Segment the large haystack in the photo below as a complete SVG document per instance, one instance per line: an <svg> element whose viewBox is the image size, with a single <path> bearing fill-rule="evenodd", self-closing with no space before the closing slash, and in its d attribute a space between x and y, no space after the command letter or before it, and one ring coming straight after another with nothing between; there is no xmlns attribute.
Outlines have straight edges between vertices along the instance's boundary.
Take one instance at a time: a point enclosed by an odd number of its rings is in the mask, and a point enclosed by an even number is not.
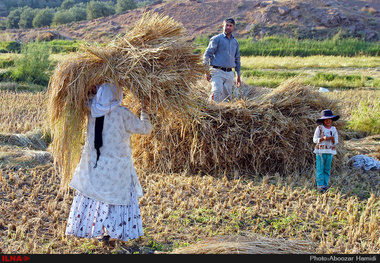
<svg viewBox="0 0 380 263"><path fill-rule="evenodd" d="M321 110L328 108L339 115L337 103L308 87L299 85L296 78L285 83L272 91L250 99L216 105L207 103L206 96L202 95L198 96L198 111L191 120L175 114L169 113L170 117L164 120L160 114L156 115L153 132L149 135L143 137L137 136L133 144L135 163L141 167L153 172L179 172L185 170L195 173L199 172L220 175L224 172L232 173L236 171L254 174L264 174L272 172L278 172L282 174L304 171L314 167L315 160L314 145L312 139L316 126L315 120L320 116ZM340 165L341 153L334 161L335 166ZM337 123L339 129L341 124Z"/></svg>
<svg viewBox="0 0 380 263"><path fill-rule="evenodd" d="M69 180L80 158L81 145L85 131L87 111L86 104L88 100L89 93L93 86L106 82L115 84L118 89L122 89L125 95L132 95L134 102L138 101L144 103L153 112L159 113L168 112L176 112L185 117L193 108L191 96L191 84L197 80L204 69L201 63L201 56L193 53L194 48L187 38L183 25L170 18L155 14L145 14L140 21L136 23L132 30L128 32L122 37L117 38L106 46L88 45L82 46L80 51L58 64L50 80L49 87L49 104L48 108L53 141L51 145L51 149L58 164L65 183Z"/></svg>

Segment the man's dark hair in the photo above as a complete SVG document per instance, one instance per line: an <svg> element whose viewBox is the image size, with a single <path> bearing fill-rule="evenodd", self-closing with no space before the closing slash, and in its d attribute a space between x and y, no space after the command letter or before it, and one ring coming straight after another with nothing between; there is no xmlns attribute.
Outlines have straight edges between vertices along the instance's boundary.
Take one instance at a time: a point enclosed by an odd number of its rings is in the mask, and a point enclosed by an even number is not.
<svg viewBox="0 0 380 263"><path fill-rule="evenodd" d="M226 22L231 23L235 25L235 20L232 18L229 18L225 19L224 23L228 23Z"/></svg>

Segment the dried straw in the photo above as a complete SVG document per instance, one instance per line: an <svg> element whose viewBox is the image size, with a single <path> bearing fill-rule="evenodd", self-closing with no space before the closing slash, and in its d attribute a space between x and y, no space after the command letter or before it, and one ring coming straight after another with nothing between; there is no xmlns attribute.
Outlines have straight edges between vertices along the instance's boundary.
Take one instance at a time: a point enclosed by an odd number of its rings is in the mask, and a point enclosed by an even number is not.
<svg viewBox="0 0 380 263"><path fill-rule="evenodd" d="M296 79L292 79L271 92L248 100L241 100L217 105L208 103L204 94L200 94L197 101L198 111L191 120L172 114L164 121L161 115L157 115L153 132L142 139L138 135L133 143L135 163L146 170L154 172L180 172L185 170L195 173L208 173L216 175L222 175L226 172L233 174L237 171L253 174L265 174L275 172L282 174L301 172L312 169L315 163L314 144L312 139L316 125L315 121L320 115L321 110L329 108L335 113L339 114L340 110L336 102L329 99L322 94L314 91L309 87L301 86ZM334 166L339 166L343 155L339 155L334 162ZM341 126L342 122L338 122L338 131Z"/></svg>
<svg viewBox="0 0 380 263"><path fill-rule="evenodd" d="M75 167L79 161L81 146L84 136L86 123L87 109L86 105L91 87L106 82L115 84L118 89L122 89L125 95L131 94L134 102L137 100L146 105L154 112L161 113L169 111L179 113L184 116L191 112L193 107L191 84L197 80L204 69L201 63L200 55L193 54L194 47L187 40L184 27L179 23L166 16L146 13L133 29L122 37L118 37L106 46L90 45L83 45L77 53L58 64L50 80L48 93L49 97L48 111L53 140L51 148L63 178L63 184L67 184Z"/></svg>
<svg viewBox="0 0 380 263"><path fill-rule="evenodd" d="M305 254L312 253L313 251L312 243L307 241L299 240L288 240L281 238L272 238L255 235L248 236L220 236L208 238L193 245L186 247L176 249L171 253L178 254Z"/></svg>
<svg viewBox="0 0 380 263"><path fill-rule="evenodd" d="M42 130L37 129L33 131L25 133L26 134L0 134L0 142L2 143L6 143L6 144L19 146L25 148L25 147L30 149L39 150L46 150L47 146L47 144L44 138L44 134Z"/></svg>

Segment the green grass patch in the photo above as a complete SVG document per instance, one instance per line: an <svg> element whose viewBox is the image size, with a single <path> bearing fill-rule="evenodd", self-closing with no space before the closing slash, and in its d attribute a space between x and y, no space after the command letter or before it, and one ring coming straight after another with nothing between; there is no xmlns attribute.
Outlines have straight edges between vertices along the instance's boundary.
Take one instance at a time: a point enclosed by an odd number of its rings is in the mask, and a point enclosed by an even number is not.
<svg viewBox="0 0 380 263"><path fill-rule="evenodd" d="M238 39L240 47L240 54L243 56L298 56L303 57L319 55L332 56L342 56L349 57L361 55L372 56L378 56L380 53L380 44L376 42L369 42L355 38L340 38L339 36L324 40L306 39L300 39L283 36L269 36L257 40L253 38L242 39ZM209 42L209 36L203 36L195 39L194 42L198 47L197 52L204 52Z"/></svg>
<svg viewBox="0 0 380 263"><path fill-rule="evenodd" d="M357 74L351 74L347 75L334 73L330 72L325 73L323 72L318 72L313 78L309 79L306 83L312 85L325 87L330 88L350 88L371 87L371 82L375 79L368 76Z"/></svg>
<svg viewBox="0 0 380 263"><path fill-rule="evenodd" d="M285 37L265 37L256 41L251 38L245 39L239 39L240 49L241 56L298 56L302 57L318 55L335 56L355 56L359 55L376 56L380 55L380 45L375 42L365 42L367 41L352 38L346 39L336 39L334 38L321 41L310 39L299 40L295 38Z"/></svg>
<svg viewBox="0 0 380 263"><path fill-rule="evenodd" d="M13 41L3 41L5 42L0 42L0 53L19 53L21 50L21 44L19 42Z"/></svg>
<svg viewBox="0 0 380 263"><path fill-rule="evenodd" d="M0 84L0 90L4 90L18 92L29 92L34 93L45 92L46 90L46 86L36 84L28 83L23 83L9 82L5 82L1 81ZM1 73L0 75L1 77Z"/></svg>
<svg viewBox="0 0 380 263"><path fill-rule="evenodd" d="M290 78L294 77L300 73L289 71L269 71L255 70L251 70L243 68L242 68L245 77L258 77L277 78Z"/></svg>
<svg viewBox="0 0 380 263"><path fill-rule="evenodd" d="M22 47L21 56L17 58L14 62L14 68L11 69L11 79L17 82L24 82L36 84L41 85L47 85L50 77L49 68L51 63L49 59L50 54L49 49L45 44L37 43L31 43Z"/></svg>
<svg viewBox="0 0 380 263"><path fill-rule="evenodd" d="M6 68L14 66L14 59L10 57L7 57L9 58L0 59L0 68L2 69L6 69Z"/></svg>
<svg viewBox="0 0 380 263"><path fill-rule="evenodd" d="M291 78L297 76L301 76L299 81L305 85L335 89L352 89L364 87L379 88L380 86L380 78L376 78L360 74L339 74L335 72L314 72L298 70L299 71L277 70L265 70L250 69L243 67L242 70L242 74L244 82L249 85L274 88Z"/></svg>
<svg viewBox="0 0 380 263"><path fill-rule="evenodd" d="M274 88L276 87L283 82L298 75L299 75L299 73L290 71L283 71L263 70L259 70L242 68L242 75L244 79L244 82L248 84L248 85L259 86Z"/></svg>
<svg viewBox="0 0 380 263"><path fill-rule="evenodd" d="M351 117L347 124L347 128L357 131L361 131L366 133L370 135L380 134L380 103L372 103L369 101L362 101L357 108L351 111Z"/></svg>
<svg viewBox="0 0 380 263"><path fill-rule="evenodd" d="M29 45L33 45L37 43L37 44L46 45L50 48L50 52L53 54L76 52L79 48L79 47L82 43L82 41L73 40L69 40L55 39L56 40L49 41L31 42L27 44L22 44L18 42L14 41L6 41L0 42L0 53L20 53L24 47L26 47Z"/></svg>
<svg viewBox="0 0 380 263"><path fill-rule="evenodd" d="M380 67L380 57L358 56L354 57L334 56L327 56L317 55L319 56L297 57L293 57L289 56L283 57L263 56L259 56L241 57L242 69L281 69L298 70L302 70L306 68L325 69L333 69L337 68L348 69L364 70L370 68Z"/></svg>
<svg viewBox="0 0 380 263"><path fill-rule="evenodd" d="M56 39L49 42L47 42L47 44L51 49L51 53L55 54L62 53L76 52L81 44L82 43L81 41L71 40L62 40Z"/></svg>

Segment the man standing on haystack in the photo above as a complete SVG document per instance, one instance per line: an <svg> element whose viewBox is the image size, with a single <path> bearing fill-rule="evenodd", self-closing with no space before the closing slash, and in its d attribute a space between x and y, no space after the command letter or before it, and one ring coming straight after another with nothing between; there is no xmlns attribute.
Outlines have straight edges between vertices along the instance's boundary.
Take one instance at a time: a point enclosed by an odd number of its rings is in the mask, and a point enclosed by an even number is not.
<svg viewBox="0 0 380 263"><path fill-rule="evenodd" d="M210 99L216 102L220 102L228 100L231 100L233 81L234 83L234 73L231 68L234 68L237 75L237 87L241 86L240 74L241 64L240 59L239 44L232 34L232 33L235 28L235 21L231 18L227 18L223 24L223 33L212 37L206 50L204 56L204 63L207 68L206 79L211 82L211 86L212 84ZM212 68L208 69L210 65Z"/></svg>

